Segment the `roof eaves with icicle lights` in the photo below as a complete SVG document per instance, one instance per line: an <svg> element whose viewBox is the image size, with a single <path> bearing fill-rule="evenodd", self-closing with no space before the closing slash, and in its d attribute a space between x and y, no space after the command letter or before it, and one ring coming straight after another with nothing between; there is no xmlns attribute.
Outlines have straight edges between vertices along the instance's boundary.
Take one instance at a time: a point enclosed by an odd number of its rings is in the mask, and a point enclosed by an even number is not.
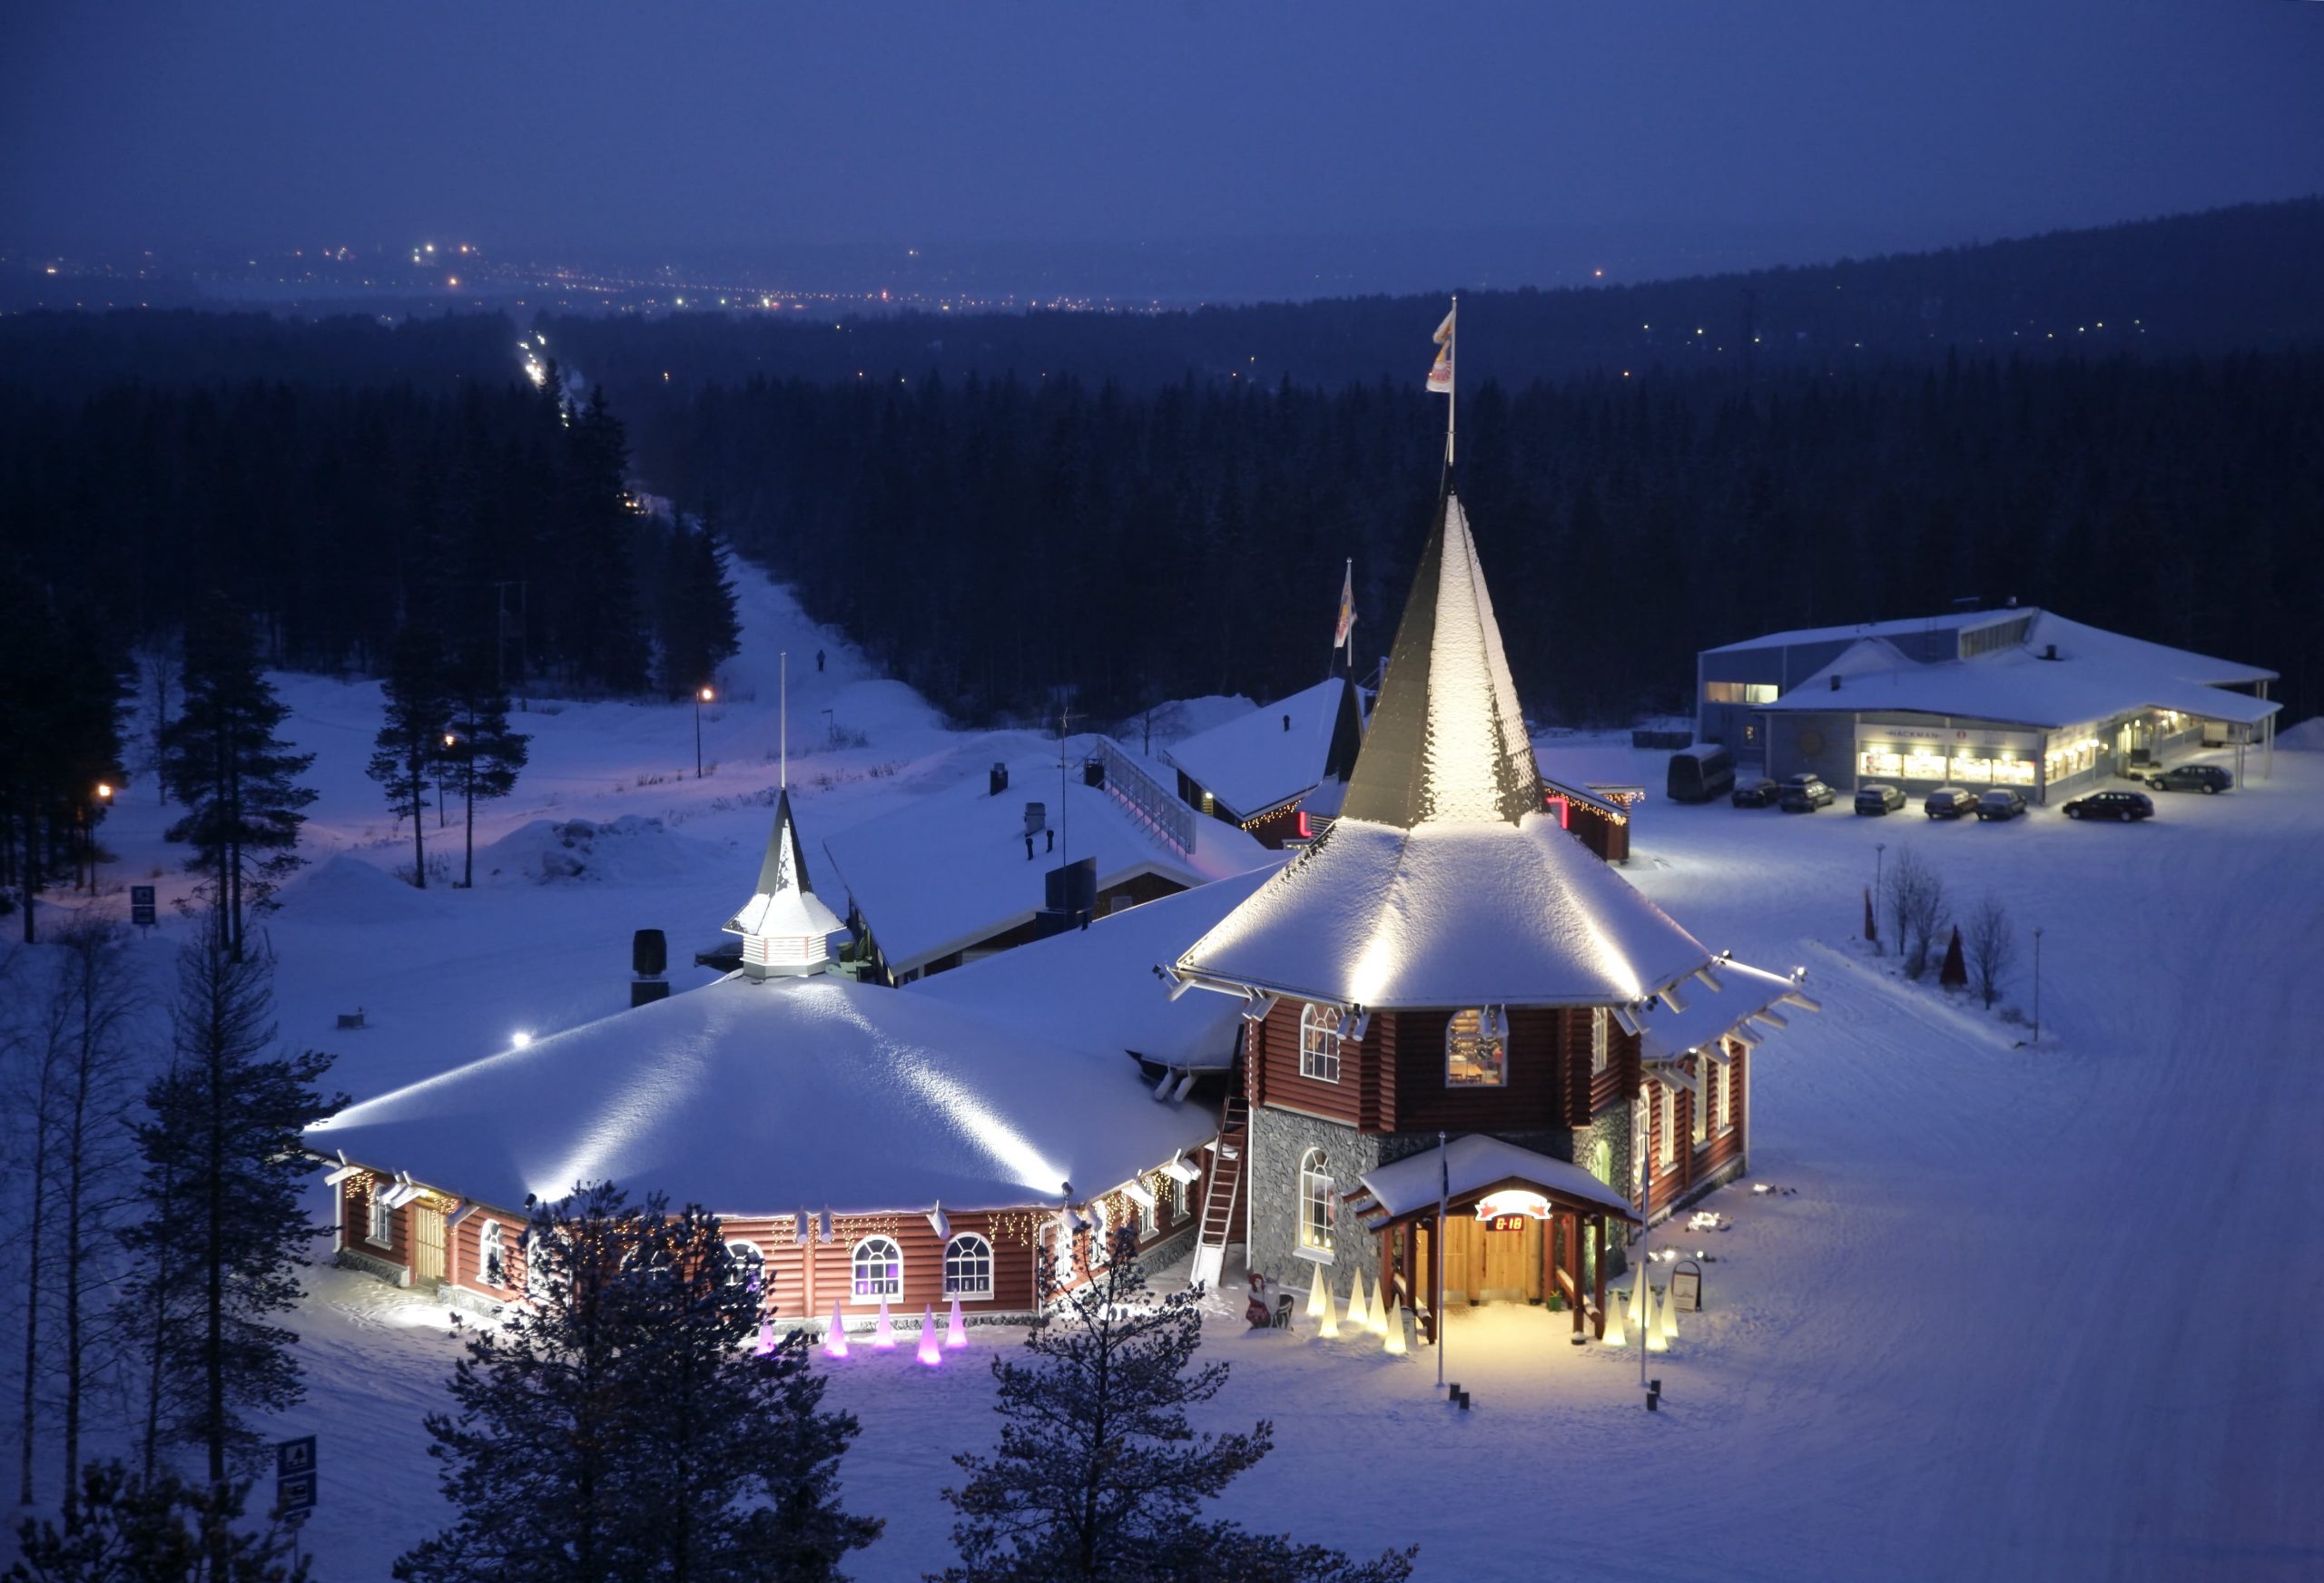
<svg viewBox="0 0 2324 1583"><path fill-rule="evenodd" d="M1475 546L1456 495L1441 503L1397 631L1382 685L1339 818L1322 838L1179 957L1170 969L1181 982L1232 993L1279 995L1350 1007L1598 1006L1640 1003L1713 961L1702 944L1564 831L1543 806L1543 791Z"/></svg>

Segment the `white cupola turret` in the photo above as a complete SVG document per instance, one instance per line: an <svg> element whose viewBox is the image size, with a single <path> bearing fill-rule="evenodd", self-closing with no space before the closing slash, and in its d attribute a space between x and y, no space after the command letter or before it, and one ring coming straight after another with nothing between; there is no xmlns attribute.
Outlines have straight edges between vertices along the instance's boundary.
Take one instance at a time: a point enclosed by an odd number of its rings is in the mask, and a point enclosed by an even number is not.
<svg viewBox="0 0 2324 1583"><path fill-rule="evenodd" d="M774 823L753 896L723 928L743 937L743 971L753 978L808 976L826 969L832 959L832 939L845 932L845 925L811 889L785 788L779 796Z"/></svg>

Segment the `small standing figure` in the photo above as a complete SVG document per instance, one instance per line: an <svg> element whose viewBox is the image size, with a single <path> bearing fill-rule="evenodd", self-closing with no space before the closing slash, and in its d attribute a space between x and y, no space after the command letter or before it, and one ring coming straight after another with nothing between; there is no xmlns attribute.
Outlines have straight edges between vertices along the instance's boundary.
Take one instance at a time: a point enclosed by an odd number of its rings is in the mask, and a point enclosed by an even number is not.
<svg viewBox="0 0 2324 1583"><path fill-rule="evenodd" d="M825 667L825 651L819 648L815 655L817 669L819 674L823 672Z"/></svg>

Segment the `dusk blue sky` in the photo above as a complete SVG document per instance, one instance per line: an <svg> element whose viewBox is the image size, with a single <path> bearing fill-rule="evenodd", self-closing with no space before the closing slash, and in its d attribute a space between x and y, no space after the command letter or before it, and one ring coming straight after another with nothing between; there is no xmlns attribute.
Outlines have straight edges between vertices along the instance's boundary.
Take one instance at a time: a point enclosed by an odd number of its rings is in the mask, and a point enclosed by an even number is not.
<svg viewBox="0 0 2324 1583"><path fill-rule="evenodd" d="M17 245L397 245L454 235L507 251L1124 241L1533 230L1773 238L1796 257L2010 234L2324 191L2324 5L2290 0L1996 0L1990 4L1669 0L1519 5L1236 3L708 5L207 3L11 5L0 20L0 236Z"/></svg>

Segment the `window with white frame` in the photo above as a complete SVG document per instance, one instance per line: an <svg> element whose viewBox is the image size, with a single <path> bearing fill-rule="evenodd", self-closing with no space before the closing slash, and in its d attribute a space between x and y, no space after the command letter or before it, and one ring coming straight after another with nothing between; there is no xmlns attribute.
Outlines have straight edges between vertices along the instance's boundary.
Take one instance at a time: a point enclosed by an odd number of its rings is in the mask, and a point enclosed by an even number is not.
<svg viewBox="0 0 2324 1583"><path fill-rule="evenodd" d="M944 1261L944 1291L948 1296L971 1300L990 1298L993 1293L993 1249L989 1240L976 1234L961 1234L952 1237L946 1246Z"/></svg>
<svg viewBox="0 0 2324 1583"><path fill-rule="evenodd" d="M1187 1182L1173 1176L1170 1182L1173 1224L1182 1223L1187 1218L1189 1212L1188 1195L1190 1191Z"/></svg>
<svg viewBox="0 0 2324 1583"><path fill-rule="evenodd" d="M1161 1199L1157 1193L1139 1204L1138 1208L1141 1238L1150 1238L1157 1234L1160 1228Z"/></svg>
<svg viewBox="0 0 2324 1583"><path fill-rule="evenodd" d="M483 1283L497 1288L507 1285L503 1226L497 1221L487 1221L479 1233L478 1271Z"/></svg>
<svg viewBox="0 0 2324 1583"><path fill-rule="evenodd" d="M1448 1025L1446 1038L1446 1083L1451 1087L1496 1087L1505 1086L1507 1077L1505 1018L1496 1008L1462 1009L1453 1014Z"/></svg>
<svg viewBox="0 0 2324 1583"><path fill-rule="evenodd" d="M1113 1252L1112 1244L1113 1226L1106 1204L1101 1200L1088 1206L1090 1224L1086 1248L1086 1267L1093 1272L1103 1268L1110 1260Z"/></svg>
<svg viewBox="0 0 2324 1583"><path fill-rule="evenodd" d="M1308 1253L1328 1255L1333 1252L1333 1185L1322 1149L1311 1149L1303 1155L1298 1172L1299 1246Z"/></svg>
<svg viewBox="0 0 2324 1583"><path fill-rule="evenodd" d="M1716 1122L1718 1131L1723 1134L1731 1130L1733 1126L1733 1095L1736 1075L1731 1067L1723 1065L1718 1074L1718 1084L1716 1098Z"/></svg>
<svg viewBox="0 0 2324 1583"><path fill-rule="evenodd" d="M729 1281L754 1293L763 1293L764 1255L755 1244L740 1239L728 1241L725 1245L730 1258Z"/></svg>
<svg viewBox="0 0 2324 1583"><path fill-rule="evenodd" d="M1591 1009L1590 1039L1590 1070L1593 1077L1606 1073L1610 1061L1610 1013L1604 1007Z"/></svg>
<svg viewBox="0 0 2324 1583"><path fill-rule="evenodd" d="M394 1211L385 1200L392 1184L383 1179L373 1181L369 1201L368 1240L374 1244L384 1247L392 1245L394 1228Z"/></svg>
<svg viewBox="0 0 2324 1583"><path fill-rule="evenodd" d="M862 1301L901 1296L902 1263L900 1247L891 1237L874 1235L857 1242L852 1253L852 1296Z"/></svg>
<svg viewBox="0 0 2324 1583"><path fill-rule="evenodd" d="M1658 1165L1667 1167L1675 1160L1675 1088L1666 1081L1656 1084L1659 1094L1658 1143L1655 1153Z"/></svg>
<svg viewBox="0 0 2324 1583"><path fill-rule="evenodd" d="M1713 1072L1716 1064L1709 1054L1699 1052L1693 1060L1694 1072L1689 1099L1691 1143L1699 1147L1707 1141L1710 1090L1715 1079Z"/></svg>
<svg viewBox="0 0 2324 1583"><path fill-rule="evenodd" d="M1311 1003L1304 1007L1300 1018L1300 1069L1302 1077L1330 1083L1339 1082L1342 1023L1340 1012L1333 1008Z"/></svg>

